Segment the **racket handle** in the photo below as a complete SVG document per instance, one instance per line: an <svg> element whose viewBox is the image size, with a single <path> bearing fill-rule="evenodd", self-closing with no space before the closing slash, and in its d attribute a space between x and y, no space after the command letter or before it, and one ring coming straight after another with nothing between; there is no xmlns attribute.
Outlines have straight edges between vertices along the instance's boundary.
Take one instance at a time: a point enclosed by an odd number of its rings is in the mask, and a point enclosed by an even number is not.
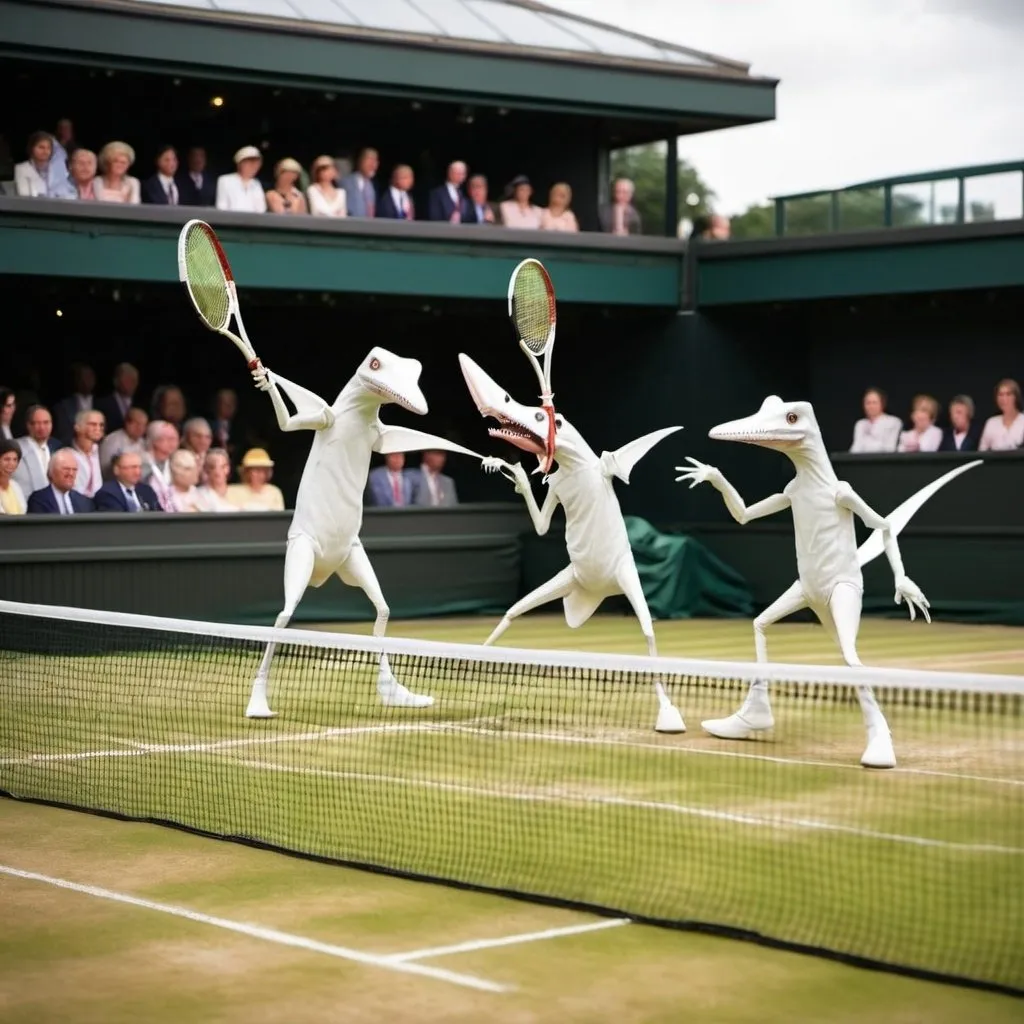
<svg viewBox="0 0 1024 1024"><path fill-rule="evenodd" d="M261 360L257 357L252 359L248 363L248 367L251 372L261 366Z"/></svg>

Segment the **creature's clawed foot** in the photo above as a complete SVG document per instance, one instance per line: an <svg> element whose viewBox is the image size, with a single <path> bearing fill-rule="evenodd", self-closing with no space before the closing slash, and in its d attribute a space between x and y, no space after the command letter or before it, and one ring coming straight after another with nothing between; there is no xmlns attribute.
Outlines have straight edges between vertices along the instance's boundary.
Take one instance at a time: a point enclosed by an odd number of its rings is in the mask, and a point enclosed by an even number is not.
<svg viewBox="0 0 1024 1024"><path fill-rule="evenodd" d="M775 725L770 709L750 709L744 708L740 712L721 719L702 721L702 728L716 738L739 740L751 739L758 733L770 729Z"/></svg>
<svg viewBox="0 0 1024 1024"><path fill-rule="evenodd" d="M670 700L661 682L655 684L659 702L659 711L655 727L655 732L670 734L680 734L686 732L686 727L680 712Z"/></svg>
<svg viewBox="0 0 1024 1024"><path fill-rule="evenodd" d="M275 717L277 713L270 709L267 699L266 688L266 681L257 678L253 684L253 688L245 714L249 718L258 718L265 719Z"/></svg>
<svg viewBox="0 0 1024 1024"><path fill-rule="evenodd" d="M890 731L885 723L880 723L868 727L868 742L860 762L864 767L881 769L892 768L896 767L896 759Z"/></svg>
<svg viewBox="0 0 1024 1024"><path fill-rule="evenodd" d="M377 688L382 705L389 707L414 708L425 708L433 705L435 699L431 696L413 693L397 681L389 671L381 669L378 679Z"/></svg>

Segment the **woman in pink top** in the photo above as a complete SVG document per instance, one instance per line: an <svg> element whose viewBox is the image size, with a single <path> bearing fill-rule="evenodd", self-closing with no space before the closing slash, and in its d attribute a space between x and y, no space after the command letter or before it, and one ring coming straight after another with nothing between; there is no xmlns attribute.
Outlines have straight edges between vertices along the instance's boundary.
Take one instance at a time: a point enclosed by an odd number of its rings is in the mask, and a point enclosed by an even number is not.
<svg viewBox="0 0 1024 1024"><path fill-rule="evenodd" d="M556 183L549 192L549 206L543 211L540 227L545 230L568 232L579 232L579 227L576 217L570 208L572 197L571 187L565 183Z"/></svg>
<svg viewBox="0 0 1024 1024"><path fill-rule="evenodd" d="M506 186L506 200L500 204L502 224L507 227L517 229L537 229L541 228L542 209L531 202L533 191L528 176L518 175Z"/></svg>
<svg viewBox="0 0 1024 1024"><path fill-rule="evenodd" d="M97 160L96 154L90 150L84 148L75 150L71 158L69 167L71 183L75 190L74 198L81 200L97 200L96 190Z"/></svg>
<svg viewBox="0 0 1024 1024"><path fill-rule="evenodd" d="M135 153L131 146L123 142L116 141L106 144L101 150L98 157L100 176L94 182L95 198L102 201L132 204L139 204L141 200L139 180L127 173L135 161Z"/></svg>
<svg viewBox="0 0 1024 1024"><path fill-rule="evenodd" d="M939 412L939 403L932 395L915 395L912 406L911 421L913 425L911 430L901 432L897 450L902 453L929 452L938 451L942 440L942 430L934 424Z"/></svg>
<svg viewBox="0 0 1024 1024"><path fill-rule="evenodd" d="M1000 381L995 390L995 400L1001 413L986 420L979 444L979 451L997 451L1014 450L1024 446L1024 414L1021 410L1022 398L1021 388L1017 381L1008 378Z"/></svg>

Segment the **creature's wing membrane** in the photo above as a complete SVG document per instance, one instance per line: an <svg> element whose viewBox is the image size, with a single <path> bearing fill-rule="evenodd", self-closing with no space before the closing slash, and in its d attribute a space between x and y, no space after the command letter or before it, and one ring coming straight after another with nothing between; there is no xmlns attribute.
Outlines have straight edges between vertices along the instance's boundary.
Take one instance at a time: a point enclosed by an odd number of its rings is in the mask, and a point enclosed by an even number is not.
<svg viewBox="0 0 1024 1024"><path fill-rule="evenodd" d="M382 454L437 449L468 455L478 460L482 460L483 456L462 446L443 438L413 429L399 426L387 426L380 423L378 440L373 444L373 450Z"/></svg>
<svg viewBox="0 0 1024 1024"><path fill-rule="evenodd" d="M935 480L911 496L886 517L894 536L899 534L918 510L940 489L959 475L982 464L984 460L979 459L958 467ZM858 563L862 567L884 552L883 534L881 530L875 530L858 550Z"/></svg>
<svg viewBox="0 0 1024 1024"><path fill-rule="evenodd" d="M326 409L330 408L330 404L312 392L282 377L277 373L271 370L271 378L274 384L278 385L295 406L297 415L303 418L321 416Z"/></svg>
<svg viewBox="0 0 1024 1024"><path fill-rule="evenodd" d="M601 465L607 476L617 476L628 485L630 475L636 463L650 451L655 445L668 436L684 428L680 426L675 426L661 429L643 436L630 442L613 452L603 452L601 456Z"/></svg>

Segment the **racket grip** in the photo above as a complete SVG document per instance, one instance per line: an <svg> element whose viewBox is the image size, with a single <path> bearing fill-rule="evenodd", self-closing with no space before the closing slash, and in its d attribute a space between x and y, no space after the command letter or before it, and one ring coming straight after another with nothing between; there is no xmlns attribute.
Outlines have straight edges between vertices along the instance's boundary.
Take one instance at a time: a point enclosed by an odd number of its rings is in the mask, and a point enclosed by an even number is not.
<svg viewBox="0 0 1024 1024"><path fill-rule="evenodd" d="M248 362L248 367L250 371L254 370L261 366L261 362L258 357L253 359Z"/></svg>

